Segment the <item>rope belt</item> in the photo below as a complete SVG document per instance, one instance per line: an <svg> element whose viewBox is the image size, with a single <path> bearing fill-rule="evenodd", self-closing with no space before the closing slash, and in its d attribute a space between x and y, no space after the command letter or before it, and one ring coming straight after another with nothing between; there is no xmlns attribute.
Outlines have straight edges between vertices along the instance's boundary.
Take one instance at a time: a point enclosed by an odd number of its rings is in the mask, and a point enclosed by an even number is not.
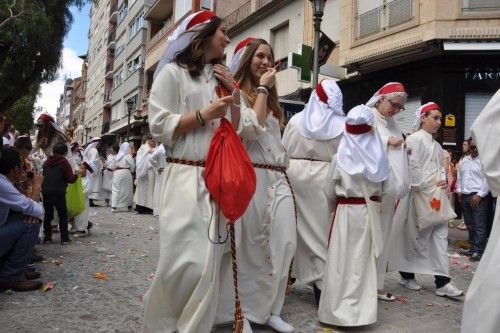
<svg viewBox="0 0 500 333"><path fill-rule="evenodd" d="M120 170L129 170L129 168L116 167L114 171L115 171ZM113 171L113 170L108 169L109 171Z"/></svg>
<svg viewBox="0 0 500 333"><path fill-rule="evenodd" d="M301 158L289 157L290 160L304 160L316 162L316 161L321 162L328 162L328 163L331 161L326 161L310 158Z"/></svg>
<svg viewBox="0 0 500 333"><path fill-rule="evenodd" d="M166 160L169 163L179 164L193 166L201 167L205 167L205 161L195 161L182 159L170 157L167 157Z"/></svg>
<svg viewBox="0 0 500 333"><path fill-rule="evenodd" d="M361 197L337 197L336 201L338 205L348 204L355 205L362 205L366 204L366 202L365 198ZM371 201L380 202L380 200L379 196L373 196L369 198Z"/></svg>

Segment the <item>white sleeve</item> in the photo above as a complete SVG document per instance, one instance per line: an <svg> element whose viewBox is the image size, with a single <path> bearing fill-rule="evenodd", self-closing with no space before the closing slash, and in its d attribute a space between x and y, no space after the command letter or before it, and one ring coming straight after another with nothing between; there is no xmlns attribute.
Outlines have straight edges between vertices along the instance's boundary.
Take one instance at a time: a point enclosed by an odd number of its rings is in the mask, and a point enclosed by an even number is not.
<svg viewBox="0 0 500 333"><path fill-rule="evenodd" d="M260 136L262 134L266 131L265 127L259 125L255 111L249 107L245 99L241 93L240 102L240 121L237 132L240 137L245 140L253 141L257 140Z"/></svg>

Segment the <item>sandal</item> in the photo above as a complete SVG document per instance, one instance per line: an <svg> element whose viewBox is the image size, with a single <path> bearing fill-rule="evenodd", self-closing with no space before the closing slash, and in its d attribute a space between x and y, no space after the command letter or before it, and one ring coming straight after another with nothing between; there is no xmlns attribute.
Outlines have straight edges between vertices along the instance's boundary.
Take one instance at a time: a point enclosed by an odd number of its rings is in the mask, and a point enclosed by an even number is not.
<svg viewBox="0 0 500 333"><path fill-rule="evenodd" d="M388 301L394 301L396 298L389 292L387 292L384 294L377 293L377 295L379 300Z"/></svg>

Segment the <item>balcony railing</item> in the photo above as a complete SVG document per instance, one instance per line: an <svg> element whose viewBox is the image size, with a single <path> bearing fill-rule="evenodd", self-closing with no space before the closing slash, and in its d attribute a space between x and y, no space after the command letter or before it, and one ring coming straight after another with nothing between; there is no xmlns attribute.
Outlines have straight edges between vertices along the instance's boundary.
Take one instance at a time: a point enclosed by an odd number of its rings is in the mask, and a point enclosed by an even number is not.
<svg viewBox="0 0 500 333"><path fill-rule="evenodd" d="M102 124L101 133L101 134L105 134L105 133L109 132L110 128L110 122L105 122Z"/></svg>
<svg viewBox="0 0 500 333"><path fill-rule="evenodd" d="M112 30L109 32L108 39L108 44L110 44L110 43L115 41L116 37L116 30Z"/></svg>
<svg viewBox="0 0 500 333"><path fill-rule="evenodd" d="M500 1L498 0L461 0L461 10L465 12L473 12L494 11L500 11Z"/></svg>
<svg viewBox="0 0 500 333"><path fill-rule="evenodd" d="M148 49L154 45L167 33L172 29L174 22L173 17L170 17L163 27L152 37L151 38L147 43L146 49Z"/></svg>
<svg viewBox="0 0 500 333"><path fill-rule="evenodd" d="M356 17L356 26L357 30L356 37L361 38L369 36L412 20L413 18L413 2L416 0L393 0L393 1L364 13Z"/></svg>
<svg viewBox="0 0 500 333"><path fill-rule="evenodd" d="M262 8L272 2L274 0L249 0L237 9L224 18L224 22L227 29L229 29L256 11ZM256 3L253 9L252 7L252 3Z"/></svg>

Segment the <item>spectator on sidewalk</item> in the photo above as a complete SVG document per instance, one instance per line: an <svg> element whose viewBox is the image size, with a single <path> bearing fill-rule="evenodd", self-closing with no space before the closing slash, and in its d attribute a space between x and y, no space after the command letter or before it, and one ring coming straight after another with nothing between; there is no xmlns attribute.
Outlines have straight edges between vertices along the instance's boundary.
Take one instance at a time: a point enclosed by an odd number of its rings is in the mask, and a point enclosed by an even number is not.
<svg viewBox="0 0 500 333"><path fill-rule="evenodd" d="M67 184L74 183L77 179L77 174L73 173L71 166L66 157L69 149L65 143L56 143L53 149L53 153L43 165L43 169L44 181L42 187L43 200L45 209L44 224L44 243L53 243L51 223L54 217L54 207L56 208L59 218L59 226L62 245L66 245L71 241L68 235L68 216L65 196ZM85 170L80 170L83 177Z"/></svg>
<svg viewBox="0 0 500 333"><path fill-rule="evenodd" d="M480 160L476 144L473 139L469 139L469 155L465 156L461 161L457 176L457 186L456 191L461 204L464 221L468 230L471 247L466 254L471 256L470 261L479 261L485 249L488 235L488 222L490 211L490 202L489 189Z"/></svg>
<svg viewBox="0 0 500 333"><path fill-rule="evenodd" d="M30 261L34 242L32 235L32 224L25 222L25 215L38 218L42 217L44 213L42 205L37 202L39 198L43 176L40 174L34 174L33 184L32 199L20 193L13 185L20 181L23 175L21 156L13 148L7 148L1 150L0 159L0 270L0 289L12 289L16 291L26 291L39 289L43 284L38 281L29 281L24 277L26 268Z"/></svg>
<svg viewBox="0 0 500 333"><path fill-rule="evenodd" d="M456 165L456 172L458 173L459 168L462 161L465 157L469 155L469 141L465 139L462 145L462 155ZM455 198L455 206L454 206L457 217L456 219L462 219L462 209L461 204L458 198L458 193L455 193L456 197ZM456 227L461 230L466 230L467 228L464 222L463 221Z"/></svg>

